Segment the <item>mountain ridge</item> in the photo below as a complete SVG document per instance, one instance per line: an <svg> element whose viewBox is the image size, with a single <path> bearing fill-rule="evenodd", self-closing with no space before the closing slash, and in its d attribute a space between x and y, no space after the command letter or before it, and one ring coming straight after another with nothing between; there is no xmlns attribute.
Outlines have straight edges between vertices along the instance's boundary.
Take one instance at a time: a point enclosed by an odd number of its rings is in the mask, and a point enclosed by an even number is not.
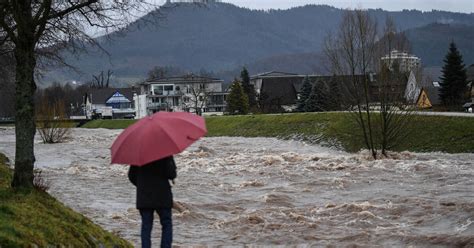
<svg viewBox="0 0 474 248"><path fill-rule="evenodd" d="M95 53L80 55L78 60L74 60L71 55L66 55L67 61L86 74L76 75L63 69L57 69L47 73L45 81L64 81L71 80L86 81L94 74L111 69L115 72L115 81L126 83L146 77L146 72L156 65L179 67L187 71L198 71L202 69L217 72L232 71L243 65L249 65L264 61L271 67L271 58L286 56L293 54L312 54L319 53L325 36L330 31L336 29L344 10L325 5L309 5L283 10L252 10L227 3L214 3L200 7L193 4L179 4L174 7L160 9L166 18L160 21L157 27L136 28L153 18L153 12L131 24L132 31L123 37L112 33L114 42L108 44L102 36L96 39L111 55L109 64L109 58L101 57ZM387 15L391 15L401 30L415 29L436 22L458 25L474 25L474 14L467 14L438 11L425 12L412 10L389 12L379 9L372 9L368 11L382 24ZM426 61L435 61L430 58ZM311 65L314 61L308 61Z"/></svg>

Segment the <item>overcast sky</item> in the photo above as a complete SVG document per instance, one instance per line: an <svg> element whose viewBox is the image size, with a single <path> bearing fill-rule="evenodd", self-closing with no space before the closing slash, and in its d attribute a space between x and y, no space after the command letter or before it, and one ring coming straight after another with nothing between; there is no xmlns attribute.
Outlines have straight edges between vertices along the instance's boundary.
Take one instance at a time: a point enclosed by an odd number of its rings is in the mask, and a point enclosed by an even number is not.
<svg viewBox="0 0 474 248"><path fill-rule="evenodd" d="M223 2L229 2L237 5L254 9L267 9L271 8L276 9L282 9L309 4L325 4L341 8L352 8L356 7L369 8L380 8L388 10L419 9L417 10L429 11L433 9L457 12L474 13L474 0L223 0Z"/></svg>

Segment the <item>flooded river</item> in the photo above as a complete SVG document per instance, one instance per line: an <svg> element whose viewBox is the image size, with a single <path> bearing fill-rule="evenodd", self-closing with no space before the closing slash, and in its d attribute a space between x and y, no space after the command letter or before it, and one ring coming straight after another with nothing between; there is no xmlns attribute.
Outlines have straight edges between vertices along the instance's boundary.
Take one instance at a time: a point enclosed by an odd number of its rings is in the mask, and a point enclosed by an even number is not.
<svg viewBox="0 0 474 248"><path fill-rule="evenodd" d="M177 208L174 212L174 244L184 246L240 246L244 245L267 246L317 246L426 247L474 247L474 154L457 154L451 155L439 153L420 154L407 152L394 154L388 159L373 161L366 153L350 154L333 149L294 141L286 141L270 138L241 138L221 137L217 138L204 138L176 157L178 176L173 190ZM64 144L44 145L38 139L36 147L37 166L43 169L46 180L51 183L50 193L70 207L84 214L103 227L139 245L140 217L135 207L135 188L129 183L126 175L128 167L119 165L109 165L110 157L109 147L120 131L98 129L94 130L74 129L71 140ZM14 158L14 129L0 129L0 152ZM155 245L160 242L160 224L156 218L153 236Z"/></svg>

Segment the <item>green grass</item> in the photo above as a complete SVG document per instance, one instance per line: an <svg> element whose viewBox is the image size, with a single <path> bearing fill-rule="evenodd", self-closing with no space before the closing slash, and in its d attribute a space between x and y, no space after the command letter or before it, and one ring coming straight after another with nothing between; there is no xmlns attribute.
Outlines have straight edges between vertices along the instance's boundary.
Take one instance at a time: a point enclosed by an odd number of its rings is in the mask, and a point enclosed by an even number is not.
<svg viewBox="0 0 474 248"><path fill-rule="evenodd" d="M351 152L358 151L364 147L358 126L352 121L349 113L299 113L297 114L266 115L232 116L218 116L206 118L207 127L209 132L208 136L276 137L284 139L296 138L315 143L320 143L338 147ZM438 116L416 116L410 128L410 134L402 144L393 149L397 151L430 152L465 153L474 153L474 118ZM97 120L86 124L87 128L124 128L135 122L131 120Z"/></svg>
<svg viewBox="0 0 474 248"><path fill-rule="evenodd" d="M25 191L26 190L16 191L9 186L12 178L12 170L5 165L6 159L4 155L0 153L0 247L99 247L102 245L105 247L133 247L128 242L104 230L82 215L75 212L62 204L48 194L37 190Z"/></svg>

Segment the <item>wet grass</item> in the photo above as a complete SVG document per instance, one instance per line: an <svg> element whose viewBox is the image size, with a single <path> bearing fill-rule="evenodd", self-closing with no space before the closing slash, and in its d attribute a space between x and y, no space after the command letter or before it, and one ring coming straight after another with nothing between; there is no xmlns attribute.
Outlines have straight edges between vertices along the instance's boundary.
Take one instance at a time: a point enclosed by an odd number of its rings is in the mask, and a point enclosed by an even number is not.
<svg viewBox="0 0 474 248"><path fill-rule="evenodd" d="M320 143L340 148L352 152L358 151L364 147L358 126L354 122L348 113L299 113L297 114L265 115L233 116L221 116L207 117L206 121L210 137L221 136L266 137L276 137L284 139L299 139L313 143ZM392 150L398 151L431 152L464 153L474 153L474 118L462 117L434 116L417 116L409 128L410 135L399 145ZM85 127L92 128L124 128L133 123L133 120L97 120L86 124Z"/></svg>
<svg viewBox="0 0 474 248"><path fill-rule="evenodd" d="M12 189L10 186L12 175L12 171L6 164L6 157L0 153L0 247L133 247L128 242L104 230L82 215L75 212L58 201L45 192L34 190L23 190L17 191Z"/></svg>

